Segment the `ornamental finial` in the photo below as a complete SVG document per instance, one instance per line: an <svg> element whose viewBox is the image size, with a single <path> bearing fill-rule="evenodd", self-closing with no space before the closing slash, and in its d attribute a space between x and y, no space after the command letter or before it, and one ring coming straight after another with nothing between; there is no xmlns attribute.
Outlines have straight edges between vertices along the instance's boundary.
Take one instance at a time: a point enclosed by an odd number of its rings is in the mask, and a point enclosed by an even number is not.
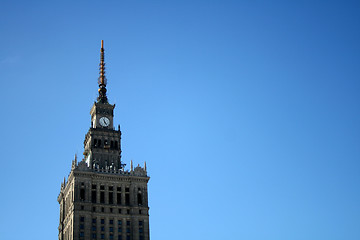
<svg viewBox="0 0 360 240"><path fill-rule="evenodd" d="M105 71L104 52L104 42L105 41L101 40L100 59L99 69L100 71L99 73L100 75L98 79L99 89L98 88L99 95L97 101L103 103L108 103L108 102L106 94L106 88L107 80L105 76Z"/></svg>

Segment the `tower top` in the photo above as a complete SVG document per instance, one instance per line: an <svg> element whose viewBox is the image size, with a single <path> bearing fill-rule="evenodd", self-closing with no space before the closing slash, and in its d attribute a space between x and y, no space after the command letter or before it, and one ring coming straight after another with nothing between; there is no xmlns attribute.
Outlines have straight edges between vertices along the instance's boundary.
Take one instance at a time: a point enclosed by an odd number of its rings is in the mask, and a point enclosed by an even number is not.
<svg viewBox="0 0 360 240"><path fill-rule="evenodd" d="M97 99L99 103L108 103L108 100L106 94L107 90L106 89L107 80L105 76L105 71L104 52L104 42L105 41L101 40L100 59L99 70L100 70L98 79L99 89L98 88L99 95Z"/></svg>

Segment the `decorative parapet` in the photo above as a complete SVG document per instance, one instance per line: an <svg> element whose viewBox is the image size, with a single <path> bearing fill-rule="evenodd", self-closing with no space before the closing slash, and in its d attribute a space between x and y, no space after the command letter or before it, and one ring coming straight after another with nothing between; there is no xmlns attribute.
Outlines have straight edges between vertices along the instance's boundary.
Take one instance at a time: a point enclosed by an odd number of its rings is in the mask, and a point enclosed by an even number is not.
<svg viewBox="0 0 360 240"><path fill-rule="evenodd" d="M105 168L99 168L99 166L94 164L95 165L91 168L89 167L85 161L86 160L83 160L78 163L77 164L76 156L75 159L72 163L72 166L71 171L75 170L80 171L93 172L110 174L114 174L130 176L136 176L147 177L146 162L142 168L138 163L138 165L135 169L127 170L122 169L124 168L119 169L114 166L110 166Z"/></svg>

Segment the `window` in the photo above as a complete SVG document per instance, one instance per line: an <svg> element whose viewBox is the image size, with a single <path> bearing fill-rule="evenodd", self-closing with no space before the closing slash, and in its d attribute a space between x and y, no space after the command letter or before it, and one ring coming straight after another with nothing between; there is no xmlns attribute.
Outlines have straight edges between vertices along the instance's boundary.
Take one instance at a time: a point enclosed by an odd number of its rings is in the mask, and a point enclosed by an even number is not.
<svg viewBox="0 0 360 240"><path fill-rule="evenodd" d="M101 228L102 233L104 230L105 232L105 229L103 225Z"/></svg>
<svg viewBox="0 0 360 240"><path fill-rule="evenodd" d="M84 225L82 224L80 224L80 229L84 229Z"/></svg>
<svg viewBox="0 0 360 240"><path fill-rule="evenodd" d="M118 220L118 225L122 225L122 220Z"/></svg>
<svg viewBox="0 0 360 240"><path fill-rule="evenodd" d="M92 239L96 239L96 233L93 233L92 235Z"/></svg>
<svg viewBox="0 0 360 240"><path fill-rule="evenodd" d="M144 240L144 236L142 235L140 235L139 238L139 240Z"/></svg>
<svg viewBox="0 0 360 240"><path fill-rule="evenodd" d="M85 217L81 216L80 218L80 222L84 222Z"/></svg>
<svg viewBox="0 0 360 240"><path fill-rule="evenodd" d="M85 201L85 190L86 189L82 188L80 190L80 199L81 201Z"/></svg>
<svg viewBox="0 0 360 240"><path fill-rule="evenodd" d="M111 240L113 239L113 235L111 233L109 236Z"/></svg>
<svg viewBox="0 0 360 240"><path fill-rule="evenodd" d="M121 205L121 192L117 192L117 204L120 205Z"/></svg>
<svg viewBox="0 0 360 240"><path fill-rule="evenodd" d="M104 212L104 208L102 206L101 211Z"/></svg>
<svg viewBox="0 0 360 240"><path fill-rule="evenodd" d="M127 214L130 214L130 210L128 208L127 210Z"/></svg>
<svg viewBox="0 0 360 240"><path fill-rule="evenodd" d="M118 235L118 240L122 240L122 235Z"/></svg>
<svg viewBox="0 0 360 240"><path fill-rule="evenodd" d="M109 192L109 204L113 204L113 192Z"/></svg>
<svg viewBox="0 0 360 240"><path fill-rule="evenodd" d="M80 237L84 237L84 232L80 232Z"/></svg>
<svg viewBox="0 0 360 240"><path fill-rule="evenodd" d="M96 226L92 226L92 231L96 231Z"/></svg>
<svg viewBox="0 0 360 240"><path fill-rule="evenodd" d="M126 233L130 233L130 228L127 228L126 231Z"/></svg>
<svg viewBox="0 0 360 240"><path fill-rule="evenodd" d="M138 201L138 205L142 205L142 194L140 193L137 194Z"/></svg>
<svg viewBox="0 0 360 240"><path fill-rule="evenodd" d="M92 190L91 195L91 199L92 203L96 203L96 190Z"/></svg>
<svg viewBox="0 0 360 240"><path fill-rule="evenodd" d="M113 191L113 186L109 186L109 191Z"/></svg>
<svg viewBox="0 0 360 240"><path fill-rule="evenodd" d="M100 192L100 203L105 203L105 194L102 190L102 192Z"/></svg>
<svg viewBox="0 0 360 240"><path fill-rule="evenodd" d="M139 228L139 233L143 233L143 228Z"/></svg>
<svg viewBox="0 0 360 240"><path fill-rule="evenodd" d="M96 211L96 207L93 207L92 210L94 213Z"/></svg>
<svg viewBox="0 0 360 240"><path fill-rule="evenodd" d="M92 189L95 190L96 190L96 184L92 184Z"/></svg>
<svg viewBox="0 0 360 240"><path fill-rule="evenodd" d="M113 227L109 227L109 232L113 232Z"/></svg>
<svg viewBox="0 0 360 240"><path fill-rule="evenodd" d="M125 193L125 205L128 205L126 206L130 205L130 194L129 193Z"/></svg>
<svg viewBox="0 0 360 240"><path fill-rule="evenodd" d="M139 221L139 226L143 226L143 221Z"/></svg>
<svg viewBox="0 0 360 240"><path fill-rule="evenodd" d="M105 190L105 188L102 184L100 187L100 190Z"/></svg>
<svg viewBox="0 0 360 240"><path fill-rule="evenodd" d="M110 208L110 213L114 212L113 211L113 208Z"/></svg>
<svg viewBox="0 0 360 240"><path fill-rule="evenodd" d="M129 226L130 226L130 221L127 221L126 225Z"/></svg>
<svg viewBox="0 0 360 240"><path fill-rule="evenodd" d="M104 239L104 234L101 234L101 239Z"/></svg>
<svg viewBox="0 0 360 240"><path fill-rule="evenodd" d="M93 218L92 220L93 221L91 222L96 224L96 218Z"/></svg>
<svg viewBox="0 0 360 240"><path fill-rule="evenodd" d="M118 213L121 214L121 209L118 209Z"/></svg>
<svg viewBox="0 0 360 240"><path fill-rule="evenodd" d="M84 210L84 206L82 204L81 206L81 210Z"/></svg>
<svg viewBox="0 0 360 240"><path fill-rule="evenodd" d="M104 224L105 222L105 220L103 219L101 219L101 224Z"/></svg>
<svg viewBox="0 0 360 240"><path fill-rule="evenodd" d="M111 220L113 219L109 220L109 224L113 225L111 224L113 224L113 220Z"/></svg>
<svg viewBox="0 0 360 240"><path fill-rule="evenodd" d="M122 232L122 228L120 227L118 227L118 232L121 233Z"/></svg>
<svg viewBox="0 0 360 240"><path fill-rule="evenodd" d="M127 235L126 238L128 240L130 240L130 235Z"/></svg>

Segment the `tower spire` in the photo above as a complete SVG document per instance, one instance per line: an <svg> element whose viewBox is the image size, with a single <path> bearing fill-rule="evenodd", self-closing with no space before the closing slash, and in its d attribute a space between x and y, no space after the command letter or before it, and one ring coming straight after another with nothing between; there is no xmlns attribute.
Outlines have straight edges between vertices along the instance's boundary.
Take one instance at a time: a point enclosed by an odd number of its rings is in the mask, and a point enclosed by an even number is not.
<svg viewBox="0 0 360 240"><path fill-rule="evenodd" d="M104 52L104 42L105 41L101 40L100 59L99 69L100 71L99 73L100 75L98 79L99 89L98 88L99 95L97 100L101 103L108 103L107 97L106 94L106 88L107 80L105 76L105 71Z"/></svg>

